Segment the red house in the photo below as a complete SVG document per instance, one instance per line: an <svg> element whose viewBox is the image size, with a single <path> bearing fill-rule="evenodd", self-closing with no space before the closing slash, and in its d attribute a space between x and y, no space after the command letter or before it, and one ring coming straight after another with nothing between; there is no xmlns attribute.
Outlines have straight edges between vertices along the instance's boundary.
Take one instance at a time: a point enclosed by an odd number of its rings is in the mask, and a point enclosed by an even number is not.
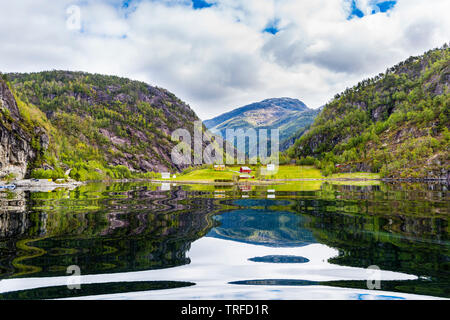
<svg viewBox="0 0 450 320"><path fill-rule="evenodd" d="M249 173L247 174L251 173L252 170L248 167L244 166L245 167L240 167L240 173Z"/></svg>

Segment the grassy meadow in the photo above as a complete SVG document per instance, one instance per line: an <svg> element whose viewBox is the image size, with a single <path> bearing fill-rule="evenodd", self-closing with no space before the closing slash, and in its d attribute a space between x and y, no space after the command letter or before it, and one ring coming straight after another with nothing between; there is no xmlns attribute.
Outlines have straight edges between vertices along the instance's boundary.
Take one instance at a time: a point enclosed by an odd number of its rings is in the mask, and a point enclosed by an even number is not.
<svg viewBox="0 0 450 320"><path fill-rule="evenodd" d="M344 173L334 174L328 177L324 177L321 173L320 170L312 166L286 165L280 165L276 173L269 175L260 175L260 167L254 166L249 166L252 170L251 176L255 176L255 179L250 179L250 181L277 180L319 179L324 179L328 180L341 179L353 179L357 180L366 179L377 179L381 178L378 174L361 172L351 173ZM194 169L181 174L176 175L176 178L169 179L171 181L181 181L204 182L214 182L217 180L224 180L233 181L233 176L239 176L239 166L227 166L224 171L217 171L213 168L208 168Z"/></svg>

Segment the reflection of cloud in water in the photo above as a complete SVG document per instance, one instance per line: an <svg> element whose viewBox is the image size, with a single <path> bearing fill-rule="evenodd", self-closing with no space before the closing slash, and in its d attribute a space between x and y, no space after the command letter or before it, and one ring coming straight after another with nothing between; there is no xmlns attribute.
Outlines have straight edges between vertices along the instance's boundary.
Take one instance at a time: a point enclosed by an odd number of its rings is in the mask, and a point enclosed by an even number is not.
<svg viewBox="0 0 450 320"><path fill-rule="evenodd" d="M14 212L6 212L0 218L0 247L3 246L0 262L0 293L21 290L26 296L44 292L58 295L67 282L66 266L72 264L80 265L82 287L88 290L81 295L88 298L111 299L378 299L425 298L421 296L393 292L408 292L448 297L448 283L445 271L448 238L445 199L441 191L432 193L437 201L423 200L425 193L403 192L394 196L383 191L330 186L319 193L288 193L289 200L254 199L258 194L250 194L250 199L221 199L227 207L218 207L213 197L206 193L188 193L178 188L163 193L148 187L134 189L129 186L115 185L107 190L101 190L65 193L30 193L32 212L17 210L18 204L8 197L3 199ZM381 271L381 290L367 290L368 271L364 268L374 264L387 271ZM166 282L195 284L194 286L172 288L152 284ZM427 275L430 279L419 279L412 275ZM108 287L109 282L117 288Z"/></svg>
<svg viewBox="0 0 450 320"><path fill-rule="evenodd" d="M238 281L271 279L320 282L325 281L354 280L367 280L368 276L367 269L334 265L327 262L329 258L337 255L337 250L320 244L314 244L297 247L280 248L254 245L245 243L207 237L194 241L189 254L192 264L165 269L109 274L87 275L81 276L81 285L88 283L101 283L130 281L160 281L193 282L194 286L175 289L108 294L89 297L97 299L354 299L358 296L363 295L367 298L375 298L379 295L410 298L424 298L423 296L359 289L340 288L317 285L304 286L301 291L295 286L233 285L228 283ZM0 282L0 292L29 289L50 286L58 286L66 284L68 277L52 277L47 278L9 279ZM270 255L293 256L299 256L307 258L310 262L293 264L285 263L278 264L264 263L256 263L248 259L257 256L265 257ZM381 271L381 280L398 280L417 279L417 277L401 273L386 271Z"/></svg>

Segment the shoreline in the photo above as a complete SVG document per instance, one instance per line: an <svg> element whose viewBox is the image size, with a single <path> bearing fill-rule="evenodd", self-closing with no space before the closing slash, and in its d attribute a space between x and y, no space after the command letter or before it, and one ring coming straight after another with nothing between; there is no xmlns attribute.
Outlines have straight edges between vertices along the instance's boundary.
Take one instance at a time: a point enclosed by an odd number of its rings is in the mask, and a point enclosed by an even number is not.
<svg viewBox="0 0 450 320"><path fill-rule="evenodd" d="M402 178L383 178L377 179L355 178L300 178L298 179L284 179L262 180L255 181L247 180L239 182L221 182L202 180L193 180L149 179L129 179L111 180L111 182L144 182L159 183L182 184L193 184L226 185L269 185L293 182L302 182L321 181L325 182L329 181L346 182L346 181L351 182L377 181L384 182L403 182L426 183L433 182L443 184L450 184L450 181L446 179L442 179ZM101 180L96 182L102 182Z"/></svg>
<svg viewBox="0 0 450 320"><path fill-rule="evenodd" d="M85 181L71 181L67 183L58 183L47 181L32 182L31 179L26 179L18 181L13 181L9 183L0 183L0 186L9 185L16 185L13 190L30 191L43 191L48 192L60 188L68 188L72 190L82 185L93 183L119 183L140 182L144 182L160 184L181 184L186 185L193 184L222 186L246 185L267 186L277 184L289 184L289 182L309 182L313 181L328 182L359 182L378 181L386 183L429 183L450 184L450 180L444 179L406 178L382 178L378 179L356 178L309 178L287 179L260 180L254 181L248 180L237 182L231 182L227 181L223 182L210 181L206 180L189 180L153 179L138 178L134 179L99 180Z"/></svg>
<svg viewBox="0 0 450 320"><path fill-rule="evenodd" d="M35 191L49 192L55 190L59 188L67 188L71 190L75 189L79 186L86 184L86 182L71 180L67 181L69 182L59 183L45 179L37 179L37 181L32 179L21 179L23 180L12 181L8 183L4 182L0 182L0 186L14 186L13 188L9 188L6 190L15 191L13 190L28 191Z"/></svg>

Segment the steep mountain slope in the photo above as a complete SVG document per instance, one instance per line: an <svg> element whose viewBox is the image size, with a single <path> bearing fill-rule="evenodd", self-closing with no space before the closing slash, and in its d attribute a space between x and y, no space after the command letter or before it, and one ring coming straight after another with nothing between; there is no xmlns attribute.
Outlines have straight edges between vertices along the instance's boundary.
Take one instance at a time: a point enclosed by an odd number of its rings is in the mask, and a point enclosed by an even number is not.
<svg viewBox="0 0 450 320"><path fill-rule="evenodd" d="M216 134L220 134L225 138L226 129L242 129L246 130L250 128L259 129L280 129L280 142L288 138L295 133L301 128L305 127L311 124L317 114L316 110L309 109L304 103L297 99L285 98L268 99L242 107L236 109L209 120L204 121L204 125L212 132Z"/></svg>
<svg viewBox="0 0 450 320"><path fill-rule="evenodd" d="M442 48L431 50L420 57L411 57L372 79L364 80L354 87L337 96L327 105L316 119L310 130L299 139L289 151L291 157L300 158L310 156L320 159L317 163L326 174L339 170L351 171L360 170L369 170L373 172L379 172L385 177L449 178L450 106L449 86L450 80L450 49L445 44Z"/></svg>
<svg viewBox="0 0 450 320"><path fill-rule="evenodd" d="M144 83L123 78L78 72L58 71L25 74L12 73L6 75L18 102L22 117L32 122L38 112L40 120L52 126L48 128L52 150L44 153L32 167L43 168L49 171L58 171L57 176L62 172L71 169L71 176L82 180L87 179L111 177L121 178L130 176L130 172L143 173L151 171L179 170L184 167L173 165L171 158L171 149L177 144L171 141L171 134L175 129L184 128L193 133L193 122L199 119L191 108L167 90L150 86ZM34 174L42 176L42 170ZM38 150L42 144L37 144Z"/></svg>
<svg viewBox="0 0 450 320"><path fill-rule="evenodd" d="M308 126L301 128L296 132L287 138L282 141L280 145L280 150L284 151L285 150L289 149L298 139L300 139L303 134L309 130L310 126L309 124Z"/></svg>
<svg viewBox="0 0 450 320"><path fill-rule="evenodd" d="M27 168L28 162L34 161L38 154L36 146L37 141L45 150L48 146L48 137L43 128L33 125L21 116L18 106L14 97L7 84L4 80L0 80L0 178L4 177L9 178L23 178L27 172Z"/></svg>

